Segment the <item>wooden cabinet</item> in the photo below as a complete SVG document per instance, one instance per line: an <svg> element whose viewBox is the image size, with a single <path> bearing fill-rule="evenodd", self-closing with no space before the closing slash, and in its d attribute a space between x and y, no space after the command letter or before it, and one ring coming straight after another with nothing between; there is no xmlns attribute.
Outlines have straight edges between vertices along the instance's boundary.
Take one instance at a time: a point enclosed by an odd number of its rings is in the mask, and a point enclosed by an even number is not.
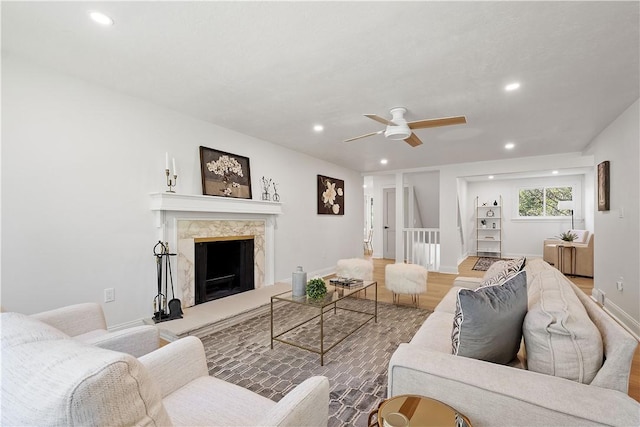
<svg viewBox="0 0 640 427"><path fill-rule="evenodd" d="M503 213L502 198L500 195L497 199L490 201L482 202L476 196L476 211L475 215L476 237L476 254L480 257L501 257L502 249L502 219Z"/></svg>

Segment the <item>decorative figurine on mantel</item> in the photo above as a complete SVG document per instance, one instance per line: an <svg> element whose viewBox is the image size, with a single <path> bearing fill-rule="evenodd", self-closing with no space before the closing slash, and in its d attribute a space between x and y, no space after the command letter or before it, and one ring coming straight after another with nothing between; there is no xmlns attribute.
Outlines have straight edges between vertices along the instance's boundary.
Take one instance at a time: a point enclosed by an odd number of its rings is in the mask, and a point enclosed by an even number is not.
<svg viewBox="0 0 640 427"><path fill-rule="evenodd" d="M173 174L173 179L170 178L169 159L167 151L165 154L165 167L166 181L168 188L165 192L174 193L176 192L172 188L176 186L177 180L177 171L176 167L175 158L172 158Z"/></svg>
<svg viewBox="0 0 640 427"><path fill-rule="evenodd" d="M278 202L280 201L280 197L277 191L277 183L273 182L274 193L272 199L274 202Z"/></svg>
<svg viewBox="0 0 640 427"><path fill-rule="evenodd" d="M273 180L269 178L265 178L264 175L261 179L262 189L262 200L267 201L271 200L270 199L270 195L269 191L272 181Z"/></svg>

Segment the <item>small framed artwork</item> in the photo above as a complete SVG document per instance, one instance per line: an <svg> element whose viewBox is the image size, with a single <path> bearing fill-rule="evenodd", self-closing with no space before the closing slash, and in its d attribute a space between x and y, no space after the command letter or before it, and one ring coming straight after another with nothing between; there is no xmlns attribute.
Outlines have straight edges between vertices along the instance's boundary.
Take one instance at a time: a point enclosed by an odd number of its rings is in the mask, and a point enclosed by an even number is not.
<svg viewBox="0 0 640 427"><path fill-rule="evenodd" d="M200 146L200 152L201 172L203 195L251 199L252 197L249 158L229 153L222 151Z"/></svg>
<svg viewBox="0 0 640 427"><path fill-rule="evenodd" d="M321 175L317 175L317 214L340 215L344 215L344 181L342 180Z"/></svg>
<svg viewBox="0 0 640 427"><path fill-rule="evenodd" d="M604 161L597 165L598 192L598 211L606 211L610 210L610 203L609 190L610 184L609 179L610 171L609 173L610 161Z"/></svg>

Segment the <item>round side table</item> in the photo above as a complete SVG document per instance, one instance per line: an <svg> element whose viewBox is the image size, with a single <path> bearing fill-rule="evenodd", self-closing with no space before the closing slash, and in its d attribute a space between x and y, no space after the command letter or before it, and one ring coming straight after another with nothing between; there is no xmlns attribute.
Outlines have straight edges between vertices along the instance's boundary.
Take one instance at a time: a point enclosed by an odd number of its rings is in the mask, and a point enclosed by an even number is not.
<svg viewBox="0 0 640 427"><path fill-rule="evenodd" d="M416 426L424 427L439 426L472 427L468 418L451 407L434 399L417 395L400 395L387 399L380 403L378 409L374 410L369 414L368 423L369 427L393 427ZM377 421L372 420L377 414Z"/></svg>

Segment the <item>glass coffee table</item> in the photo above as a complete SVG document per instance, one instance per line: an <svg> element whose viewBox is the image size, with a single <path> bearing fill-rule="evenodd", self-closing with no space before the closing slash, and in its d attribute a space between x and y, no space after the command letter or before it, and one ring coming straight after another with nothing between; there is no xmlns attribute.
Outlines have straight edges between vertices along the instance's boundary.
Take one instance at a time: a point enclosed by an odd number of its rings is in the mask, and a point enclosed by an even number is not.
<svg viewBox="0 0 640 427"><path fill-rule="evenodd" d="M314 300L306 296L294 297L290 291L271 296L270 322L271 326L271 350L275 341L294 346L320 355L320 365L324 366L324 354L362 327L372 319L377 323L378 300L377 281L364 281L361 285L348 287L327 285L327 293L324 298ZM274 323L274 310L278 311L278 306L273 306L280 302L302 305L311 310L313 316L291 326L286 326L284 331L275 332ZM360 301L370 301L373 306L373 312L363 310L349 306L348 299L359 292L373 287L375 291L374 300L358 299ZM319 345L314 347L304 342L296 341L293 332L305 325L312 325L311 328L318 328L312 332ZM356 313L359 315L344 322L337 320L347 313ZM332 327L331 341L325 345L326 327ZM332 317L331 322L327 322L327 316ZM340 328L333 327L340 324Z"/></svg>

